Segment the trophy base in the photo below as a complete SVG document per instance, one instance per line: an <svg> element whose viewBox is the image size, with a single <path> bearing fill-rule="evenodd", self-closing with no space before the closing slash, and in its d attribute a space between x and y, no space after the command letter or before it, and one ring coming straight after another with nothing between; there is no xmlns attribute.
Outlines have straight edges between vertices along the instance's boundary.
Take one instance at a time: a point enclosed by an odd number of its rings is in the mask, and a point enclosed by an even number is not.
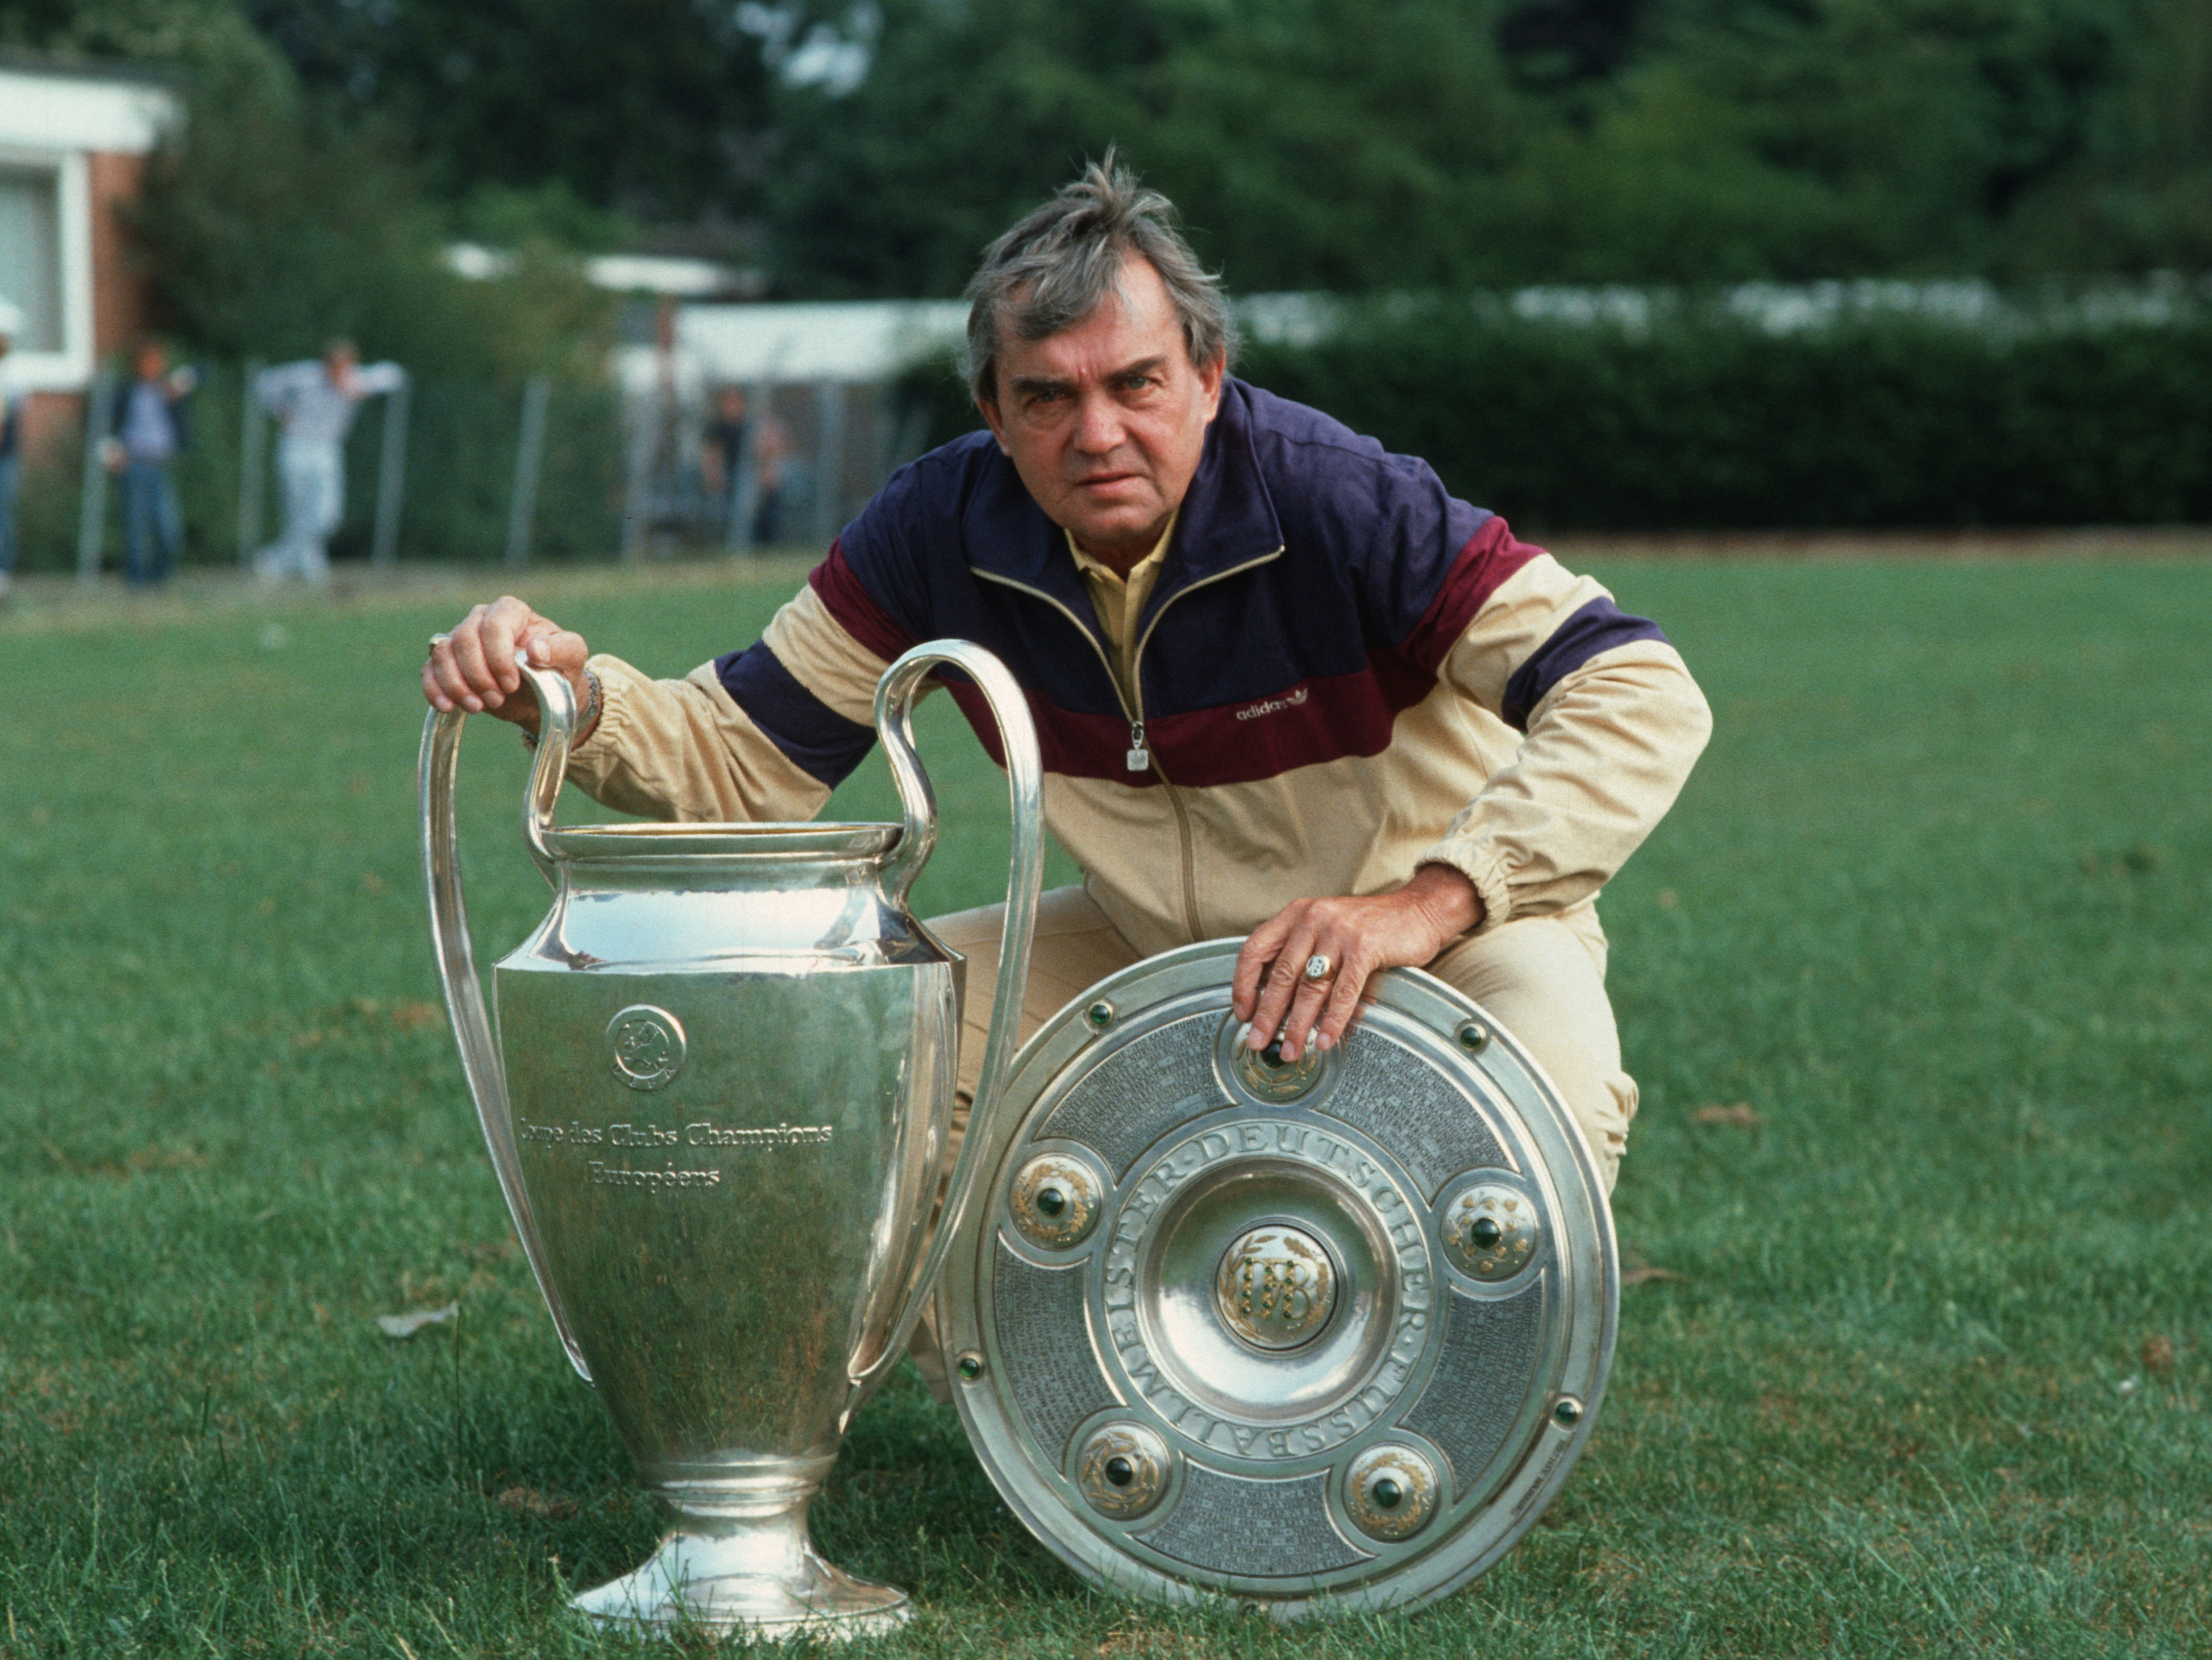
<svg viewBox="0 0 2212 1660"><path fill-rule="evenodd" d="M894 1631L912 1618L912 1604L904 1591L849 1576L823 1560L802 1537L796 1554L787 1551L787 1541L727 1534L702 1535L678 1531L668 1536L655 1554L638 1569L576 1596L571 1605L596 1621L612 1626L668 1630L689 1627L723 1632L744 1631L772 1639L799 1634L831 1641Z"/></svg>

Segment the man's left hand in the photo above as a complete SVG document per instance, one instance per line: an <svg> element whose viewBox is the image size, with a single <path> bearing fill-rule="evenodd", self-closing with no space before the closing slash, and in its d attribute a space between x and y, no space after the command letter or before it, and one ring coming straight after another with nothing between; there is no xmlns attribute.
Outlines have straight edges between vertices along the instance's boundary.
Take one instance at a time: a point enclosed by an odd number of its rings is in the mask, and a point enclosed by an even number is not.
<svg viewBox="0 0 2212 1660"><path fill-rule="evenodd" d="M1237 1018L1251 1022L1250 1048L1263 1049L1279 1031L1283 1059L1295 1061L1310 1038L1315 1048L1328 1051L1355 1025L1370 976L1390 967L1423 967L1458 936L1480 923L1483 904L1468 879L1447 865L1422 865L1410 881L1393 892L1365 897L1311 898L1297 900L1253 931L1240 952L1231 991ZM1328 965L1320 979L1307 978L1306 965L1317 956Z"/></svg>

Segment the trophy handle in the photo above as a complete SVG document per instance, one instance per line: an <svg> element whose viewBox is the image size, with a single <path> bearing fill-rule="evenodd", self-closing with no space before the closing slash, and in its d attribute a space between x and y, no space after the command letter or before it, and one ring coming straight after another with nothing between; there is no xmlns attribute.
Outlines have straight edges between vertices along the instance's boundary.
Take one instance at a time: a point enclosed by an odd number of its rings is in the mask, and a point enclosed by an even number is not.
<svg viewBox="0 0 2212 1660"><path fill-rule="evenodd" d="M591 1371L556 1294L522 1177L498 1052L474 963L458 861L455 786L464 711L430 712L424 727L417 770L422 852L433 940L450 1022L496 1176L517 1234L570 1363L587 1383ZM575 700L564 676L524 666L523 672L536 691L541 713L541 736L522 810L525 838L533 860L549 881L557 884L557 866L544 841L561 787L574 730Z"/></svg>
<svg viewBox="0 0 2212 1660"><path fill-rule="evenodd" d="M937 829L934 794L914 746L911 713L924 678L939 665L964 672L981 691L996 721L1009 781L1012 820L1010 873L993 1015L966 1136L952 1171L932 1244L904 1290L880 1353L863 1368L848 1372L856 1402L902 1353L966 1213L981 1167L981 1152L989 1142L988 1123L1002 1093L1016 1045L1042 877L1043 850L1041 758L1025 694L996 656L970 642L946 640L918 644L893 663L878 684L874 717L905 809L903 831L884 871L885 887L901 906L935 842Z"/></svg>

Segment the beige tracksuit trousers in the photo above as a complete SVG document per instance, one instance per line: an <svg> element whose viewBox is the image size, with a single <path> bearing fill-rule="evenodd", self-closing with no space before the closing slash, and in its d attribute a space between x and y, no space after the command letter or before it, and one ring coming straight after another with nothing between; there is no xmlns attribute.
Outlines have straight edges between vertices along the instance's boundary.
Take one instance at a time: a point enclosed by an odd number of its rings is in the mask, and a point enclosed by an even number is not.
<svg viewBox="0 0 2212 1660"><path fill-rule="evenodd" d="M1516 920L1455 944L1428 965L1427 970L1483 1006L1531 1053L1553 1080L1584 1133L1610 1192L1638 1104L1636 1082L1623 1071L1615 1020L1603 985L1607 946L1593 907L1587 902L1557 915ZM1058 1010L1100 980L1140 960L1139 954L1079 886L1048 891L1041 897L1018 1037L1024 1041ZM954 1138L947 1157L957 1152L980 1070L991 1016L1005 908L992 905L933 919L927 925L939 939L967 958ZM913 1356L938 1400L951 1398L938 1352L933 1308L911 1346Z"/></svg>

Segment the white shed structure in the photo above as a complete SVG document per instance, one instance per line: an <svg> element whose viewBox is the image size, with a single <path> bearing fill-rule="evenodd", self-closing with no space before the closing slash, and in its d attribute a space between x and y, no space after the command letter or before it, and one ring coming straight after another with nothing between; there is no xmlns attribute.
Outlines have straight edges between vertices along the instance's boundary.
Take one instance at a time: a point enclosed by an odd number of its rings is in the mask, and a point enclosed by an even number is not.
<svg viewBox="0 0 2212 1660"><path fill-rule="evenodd" d="M963 302L925 301L768 304L663 304L657 314L653 341L621 348L615 366L629 417L632 552L659 526L681 520L683 502L699 473L701 445L718 393L726 386L744 388L755 425L773 421L792 441L799 511L786 538L823 548L893 470L921 450L920 420L901 417L890 394L894 383L915 365L951 353L963 337L967 308Z"/></svg>

